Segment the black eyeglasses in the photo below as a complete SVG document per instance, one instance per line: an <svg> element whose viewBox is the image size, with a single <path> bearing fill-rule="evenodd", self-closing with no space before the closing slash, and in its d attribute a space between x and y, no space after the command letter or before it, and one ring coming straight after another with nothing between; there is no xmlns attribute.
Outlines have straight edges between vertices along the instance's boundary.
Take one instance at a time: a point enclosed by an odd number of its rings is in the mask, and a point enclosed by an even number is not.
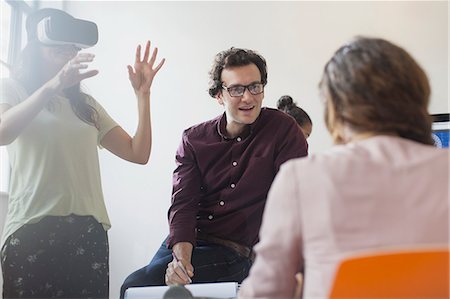
<svg viewBox="0 0 450 299"><path fill-rule="evenodd" d="M222 85L222 88L226 90L232 97L239 97L244 95L246 89L248 89L251 94L253 95L257 95L263 93L264 89L264 85L261 83L253 83L249 85L236 85L228 87Z"/></svg>

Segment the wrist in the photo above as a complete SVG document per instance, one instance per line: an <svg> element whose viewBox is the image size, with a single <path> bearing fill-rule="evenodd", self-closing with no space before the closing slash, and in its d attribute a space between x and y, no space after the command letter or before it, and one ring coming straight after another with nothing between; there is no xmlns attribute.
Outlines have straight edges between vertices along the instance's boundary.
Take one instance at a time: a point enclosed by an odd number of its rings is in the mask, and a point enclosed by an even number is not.
<svg viewBox="0 0 450 299"><path fill-rule="evenodd" d="M150 98L150 91L143 91L145 92L140 91L136 91L136 95L139 100L144 100L148 101Z"/></svg>
<svg viewBox="0 0 450 299"><path fill-rule="evenodd" d="M58 95L61 91L58 87L57 85L49 84L45 84L41 89L41 94L45 96L45 98L49 99L53 97L54 96Z"/></svg>
<svg viewBox="0 0 450 299"><path fill-rule="evenodd" d="M172 249L174 253L180 261L181 260L189 262L191 261L192 252L193 248L192 244L188 242L181 242L175 244Z"/></svg>
<svg viewBox="0 0 450 299"><path fill-rule="evenodd" d="M60 80L56 77L54 77L46 83L43 87L45 92L50 93L56 94L60 92L61 92L62 88L61 87Z"/></svg>

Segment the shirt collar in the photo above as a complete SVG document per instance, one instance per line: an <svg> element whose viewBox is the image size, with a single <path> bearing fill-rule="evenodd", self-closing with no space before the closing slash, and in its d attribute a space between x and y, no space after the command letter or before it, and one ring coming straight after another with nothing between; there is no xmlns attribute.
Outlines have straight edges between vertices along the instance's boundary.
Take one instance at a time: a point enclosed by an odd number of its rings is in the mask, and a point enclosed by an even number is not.
<svg viewBox="0 0 450 299"><path fill-rule="evenodd" d="M265 108L262 108L260 114L254 123L245 126L244 131L235 138L230 138L227 133L226 128L227 122L226 115L225 111L223 114L220 118L217 124L217 131L219 135L224 139L222 140L231 140L235 139L239 137L243 139L247 138L249 136L256 130L260 127L262 116L265 112Z"/></svg>

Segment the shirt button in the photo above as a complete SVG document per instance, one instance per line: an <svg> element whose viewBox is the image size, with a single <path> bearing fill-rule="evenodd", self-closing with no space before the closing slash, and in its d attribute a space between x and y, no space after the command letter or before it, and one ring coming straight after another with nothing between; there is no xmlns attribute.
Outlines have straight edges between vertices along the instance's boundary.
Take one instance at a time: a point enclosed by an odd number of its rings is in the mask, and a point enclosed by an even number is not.
<svg viewBox="0 0 450 299"><path fill-rule="evenodd" d="M199 220L200 218L200 216L196 216L196 219Z"/></svg>
<svg viewBox="0 0 450 299"><path fill-rule="evenodd" d="M225 202L224 204L224 201L220 201L219 204L220 206L224 206Z"/></svg>
<svg viewBox="0 0 450 299"><path fill-rule="evenodd" d="M242 140L241 137L237 137L236 141L237 140L239 142Z"/></svg>
<svg viewBox="0 0 450 299"><path fill-rule="evenodd" d="M233 183L229 186L232 188L235 188L236 185Z"/></svg>
<svg viewBox="0 0 450 299"><path fill-rule="evenodd" d="M234 166L237 166L238 163L235 161L231 164Z"/></svg>
<svg viewBox="0 0 450 299"><path fill-rule="evenodd" d="M213 218L213 215L209 215L208 218L210 220L214 219Z"/></svg>

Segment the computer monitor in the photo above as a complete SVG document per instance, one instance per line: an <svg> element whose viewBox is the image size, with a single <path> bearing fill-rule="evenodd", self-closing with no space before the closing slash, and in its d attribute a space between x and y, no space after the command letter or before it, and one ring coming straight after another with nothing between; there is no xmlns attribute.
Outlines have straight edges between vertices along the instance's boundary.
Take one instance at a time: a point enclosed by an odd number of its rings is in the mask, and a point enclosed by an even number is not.
<svg viewBox="0 0 450 299"><path fill-rule="evenodd" d="M435 114L431 115L433 119L432 128L432 136L435 143L435 146L441 148L449 148L450 126L450 117L449 119L450 114L446 113L444 114Z"/></svg>

